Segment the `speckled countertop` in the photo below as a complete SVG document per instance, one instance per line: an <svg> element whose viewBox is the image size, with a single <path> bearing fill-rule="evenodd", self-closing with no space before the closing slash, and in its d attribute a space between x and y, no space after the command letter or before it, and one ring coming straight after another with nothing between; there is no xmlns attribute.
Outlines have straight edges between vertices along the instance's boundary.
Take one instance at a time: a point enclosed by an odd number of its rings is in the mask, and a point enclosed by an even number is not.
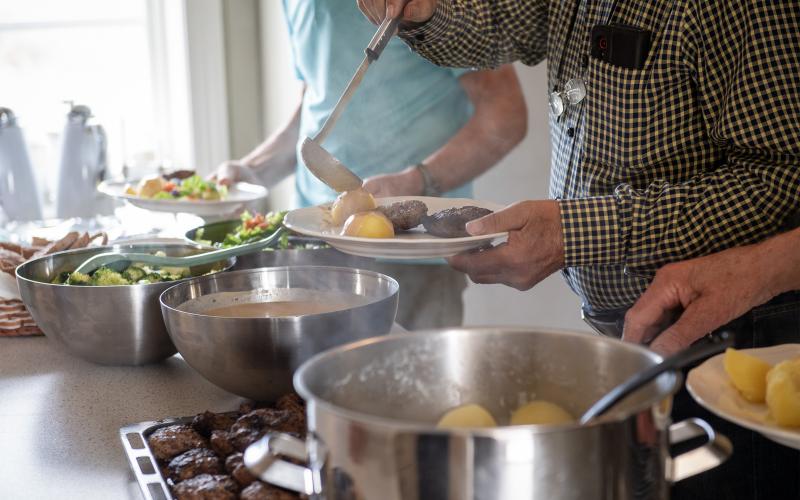
<svg viewBox="0 0 800 500"><path fill-rule="evenodd" d="M193 415L207 409L216 412L235 410L243 399L214 386L189 367L178 354L160 363L139 367L116 367L96 365L68 354L47 337L0 338L0 500L76 499L83 500L143 499L127 461L119 436L119 429L126 425L172 417ZM406 331L395 323L391 333Z"/></svg>
<svg viewBox="0 0 800 500"><path fill-rule="evenodd" d="M5 500L28 499L133 499L140 500L142 496L130 470L118 434L119 428L128 424L174 416L186 416L208 409L212 411L227 411L238 407L241 399L214 386L195 372L178 355L158 364L141 367L111 367L95 365L67 354L46 337L30 338L0 338L0 497Z"/></svg>

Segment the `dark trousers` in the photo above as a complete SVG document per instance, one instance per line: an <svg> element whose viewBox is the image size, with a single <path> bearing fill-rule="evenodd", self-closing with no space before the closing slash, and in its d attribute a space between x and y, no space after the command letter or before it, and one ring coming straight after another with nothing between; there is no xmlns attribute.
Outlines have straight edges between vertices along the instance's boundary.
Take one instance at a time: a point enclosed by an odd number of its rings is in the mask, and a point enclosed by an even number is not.
<svg viewBox="0 0 800 500"><path fill-rule="evenodd" d="M697 404L684 388L676 394L673 403L673 421L678 421L691 417L701 417L719 432L730 438L733 444L733 454L730 459L720 466L697 476L683 480L673 485L671 498L675 500L800 500L800 451L780 445L756 433L717 417ZM735 334L737 348L763 347L786 343L800 343L800 291L782 295L740 317L726 327ZM609 323L614 323L613 318L605 316Z"/></svg>

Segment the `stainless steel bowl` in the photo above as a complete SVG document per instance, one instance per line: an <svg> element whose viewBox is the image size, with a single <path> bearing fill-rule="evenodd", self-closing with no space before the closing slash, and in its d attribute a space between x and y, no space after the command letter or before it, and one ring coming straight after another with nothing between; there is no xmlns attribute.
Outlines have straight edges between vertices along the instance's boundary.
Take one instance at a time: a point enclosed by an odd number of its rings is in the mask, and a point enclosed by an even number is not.
<svg viewBox="0 0 800 500"><path fill-rule="evenodd" d="M37 324L47 336L54 339L75 355L97 363L115 365L140 365L159 361L173 355L176 350L167 333L159 307L158 297L165 290L177 282L172 282L141 285L107 286L100 287L59 285L50 283L59 273L73 270L88 258L98 253L112 251L127 251L148 253L163 251L170 256L185 256L208 250L197 245L183 244L156 245L152 243L88 248L58 253L30 261L17 268L16 275L22 299ZM192 269L193 274L200 275L212 270L213 264ZM236 261L231 258L223 266L229 269Z"/></svg>
<svg viewBox="0 0 800 500"><path fill-rule="evenodd" d="M294 248L278 250L271 249L255 252L238 257L234 270L251 269L265 267L272 267L308 265L346 267L357 268L370 268L376 260L369 258L349 255L327 246L324 241L306 237L289 235L289 241L292 245L297 246L308 244L318 245L322 248ZM212 244L221 243L227 234L231 233L242 223L238 219L216 222L192 229L185 234L186 239L195 243L204 244Z"/></svg>
<svg viewBox="0 0 800 500"><path fill-rule="evenodd" d="M393 278L374 272L347 268L316 266L295 266L236 271L221 275L204 277L174 286L161 295L161 304L169 335L186 361L209 381L233 393L257 400L270 401L292 390L292 374L299 365L313 355L331 347L390 332L397 309L399 285ZM264 318L234 318L209 316L196 309L194 313L184 310L188 301L219 292L247 292L255 290L275 291L284 289L341 292L365 297L365 304L336 312L290 317Z"/></svg>

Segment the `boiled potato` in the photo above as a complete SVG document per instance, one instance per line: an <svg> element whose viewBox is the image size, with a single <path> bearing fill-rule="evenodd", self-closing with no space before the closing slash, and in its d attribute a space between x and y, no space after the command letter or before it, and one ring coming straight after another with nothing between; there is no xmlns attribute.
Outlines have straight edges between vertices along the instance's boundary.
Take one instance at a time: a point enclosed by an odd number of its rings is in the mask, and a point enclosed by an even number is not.
<svg viewBox="0 0 800 500"><path fill-rule="evenodd" d="M138 196L146 198L150 198L162 191L165 183L164 179L159 175L153 175L141 179L138 185L137 190Z"/></svg>
<svg viewBox="0 0 800 500"><path fill-rule="evenodd" d="M766 376L771 367L768 363L754 356L736 350L732 348L728 348L725 353L724 358L724 368L734 385L744 398L753 403L762 403L765 401L766 389Z"/></svg>
<svg viewBox="0 0 800 500"><path fill-rule="evenodd" d="M339 226L343 224L351 215L367 211L374 210L377 206L373 196L362 188L341 193L333 203L331 207L331 217L334 225Z"/></svg>
<svg viewBox="0 0 800 500"><path fill-rule="evenodd" d="M341 233L342 235L369 238L391 238L395 235L392 222L382 213L377 211L369 211L354 214L349 217L345 223Z"/></svg>
<svg viewBox="0 0 800 500"><path fill-rule="evenodd" d="M778 425L795 427L800 426L800 358L779 363L766 374L766 401L771 413Z"/></svg>
<svg viewBox="0 0 800 500"><path fill-rule="evenodd" d="M485 428L496 427L497 423L491 414L483 407L477 404L466 404L450 410L442 416L437 425L440 428Z"/></svg>
<svg viewBox="0 0 800 500"><path fill-rule="evenodd" d="M519 408L512 413L510 421L511 425L541 425L570 423L575 422L575 418L569 413L557 404L541 400L543 401L533 401Z"/></svg>

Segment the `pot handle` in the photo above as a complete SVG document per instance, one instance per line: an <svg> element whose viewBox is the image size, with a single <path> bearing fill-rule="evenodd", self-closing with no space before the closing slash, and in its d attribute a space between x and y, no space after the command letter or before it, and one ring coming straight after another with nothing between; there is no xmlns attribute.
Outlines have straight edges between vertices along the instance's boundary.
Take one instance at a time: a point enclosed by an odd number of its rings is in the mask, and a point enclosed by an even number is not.
<svg viewBox="0 0 800 500"><path fill-rule="evenodd" d="M669 443L673 445L703 436L707 438L706 442L698 447L672 458L668 458L666 476L669 481L677 482L714 468L726 461L732 454L733 448L729 439L725 436L716 432L706 421L698 418L690 418L674 424L669 427Z"/></svg>
<svg viewBox="0 0 800 500"><path fill-rule="evenodd" d="M292 463L282 459L279 457L286 457L304 462L308 462L308 455L305 442L286 433L269 433L251 445L245 450L243 458L244 463L251 473L267 483L306 495L311 495L315 493L313 475L310 468Z"/></svg>

